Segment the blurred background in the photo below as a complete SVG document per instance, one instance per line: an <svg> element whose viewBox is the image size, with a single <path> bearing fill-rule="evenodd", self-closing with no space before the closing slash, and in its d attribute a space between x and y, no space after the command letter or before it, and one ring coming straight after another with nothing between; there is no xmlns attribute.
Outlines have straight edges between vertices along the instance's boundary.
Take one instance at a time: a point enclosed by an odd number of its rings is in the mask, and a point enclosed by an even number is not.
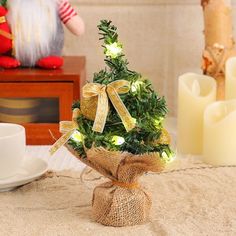
<svg viewBox="0 0 236 236"><path fill-rule="evenodd" d="M201 73L201 56L204 45L202 9L200 5L200 0L71 0L71 4L76 8L85 21L86 27L85 35L79 38L74 37L66 30L64 55L85 55L87 62L87 79L92 81L93 73L98 71L104 67L103 57L103 49L100 47L101 43L98 39L98 32L96 27L101 19L110 19L119 29L120 40L123 44L125 53L127 58L130 63L130 68L140 72L151 80L157 92L161 95L165 95L170 111L169 116L176 116L177 80L178 76L186 72L197 72Z"/></svg>

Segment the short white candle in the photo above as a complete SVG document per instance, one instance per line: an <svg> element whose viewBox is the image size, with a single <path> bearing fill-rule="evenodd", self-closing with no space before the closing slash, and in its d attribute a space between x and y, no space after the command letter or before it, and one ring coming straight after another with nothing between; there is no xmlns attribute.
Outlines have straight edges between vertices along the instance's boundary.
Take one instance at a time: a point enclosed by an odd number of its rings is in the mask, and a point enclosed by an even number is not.
<svg viewBox="0 0 236 236"><path fill-rule="evenodd" d="M203 116L205 108L210 104L216 100L216 84L215 80L211 77L192 73L188 73L179 77L178 98L178 108L177 135L178 139L177 143L178 151L185 154L202 154L203 130Z"/></svg>
<svg viewBox="0 0 236 236"><path fill-rule="evenodd" d="M236 97L236 57L232 57L227 60L225 68L226 72L225 91L225 95L227 100L231 99L235 99Z"/></svg>
<svg viewBox="0 0 236 236"><path fill-rule="evenodd" d="M236 100L230 100L228 101L222 101L216 102L207 107L204 116L204 134L203 157L203 161L210 164L215 165L236 165Z"/></svg>

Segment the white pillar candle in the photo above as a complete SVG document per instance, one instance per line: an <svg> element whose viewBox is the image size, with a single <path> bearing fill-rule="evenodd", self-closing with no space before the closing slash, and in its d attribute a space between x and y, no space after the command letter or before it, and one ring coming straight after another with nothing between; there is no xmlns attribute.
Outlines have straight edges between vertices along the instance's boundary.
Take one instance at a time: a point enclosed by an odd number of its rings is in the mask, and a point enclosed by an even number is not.
<svg viewBox="0 0 236 236"><path fill-rule="evenodd" d="M236 100L232 100L228 101L222 101L216 102L207 107L204 116L204 134L203 157L203 161L210 164L215 165L236 165Z"/></svg>
<svg viewBox="0 0 236 236"><path fill-rule="evenodd" d="M186 154L202 154L203 130L203 116L205 108L210 104L216 100L216 84L215 80L211 77L192 73L188 73L179 77L178 98L178 107L177 136L178 140L177 142L178 152Z"/></svg>
<svg viewBox="0 0 236 236"><path fill-rule="evenodd" d="M232 57L227 60L225 69L226 71L226 78L225 87L226 85L225 92L226 100L233 99L235 99L236 97L236 57Z"/></svg>

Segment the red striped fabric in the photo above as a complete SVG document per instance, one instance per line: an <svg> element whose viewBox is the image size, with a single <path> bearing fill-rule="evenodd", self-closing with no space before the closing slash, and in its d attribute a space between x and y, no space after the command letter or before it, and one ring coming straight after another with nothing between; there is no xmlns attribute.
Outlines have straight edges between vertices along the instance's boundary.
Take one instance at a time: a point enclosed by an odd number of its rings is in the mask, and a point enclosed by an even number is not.
<svg viewBox="0 0 236 236"><path fill-rule="evenodd" d="M61 19L61 21L65 24L73 17L76 15L77 15L77 13L74 9L70 4L68 0L59 0L59 15Z"/></svg>

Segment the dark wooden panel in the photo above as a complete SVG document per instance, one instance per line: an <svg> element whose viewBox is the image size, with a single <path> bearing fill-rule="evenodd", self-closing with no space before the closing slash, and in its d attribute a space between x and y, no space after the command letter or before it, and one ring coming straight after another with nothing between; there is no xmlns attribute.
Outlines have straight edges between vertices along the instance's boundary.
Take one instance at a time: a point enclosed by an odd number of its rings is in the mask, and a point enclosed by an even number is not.
<svg viewBox="0 0 236 236"><path fill-rule="evenodd" d="M72 102L79 99L81 95L81 88L86 82L86 65L85 57L64 57L64 65L62 69L56 70L45 70L34 68L31 69L27 68L23 68L8 70L0 69L0 98L49 98L55 97L59 98L59 116L60 120L71 120L72 113L71 108ZM26 128L27 134L27 144L35 144L39 145L48 144L52 144L53 140L49 132L50 129L57 139L60 135L58 130L59 126L58 124L48 123L29 123L23 124Z"/></svg>

